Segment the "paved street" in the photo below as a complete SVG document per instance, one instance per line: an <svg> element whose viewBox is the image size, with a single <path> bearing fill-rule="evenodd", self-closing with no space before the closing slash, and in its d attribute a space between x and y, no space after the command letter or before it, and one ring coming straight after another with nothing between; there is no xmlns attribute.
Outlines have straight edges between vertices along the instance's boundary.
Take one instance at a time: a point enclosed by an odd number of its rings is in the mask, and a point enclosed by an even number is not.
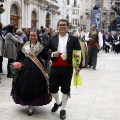
<svg viewBox="0 0 120 120"><path fill-rule="evenodd" d="M98 63L96 72L94 69L86 68L82 69L81 74L83 82L83 85L76 88L72 84L71 97L69 100L66 108L67 112L67 116L66 120L120 120L120 54L99 52L98 57ZM10 96L11 86L12 79L6 77L6 75L2 75L2 79L0 85L0 120L52 120L59 120L59 115L60 109L55 113L54 114L50 112L52 107L54 103L54 100L48 105L40 107L35 107L34 115L30 117L28 116L27 115L28 108L27 106L25 107L18 105L15 104ZM6 73L6 67L7 59L4 59L4 70Z"/></svg>

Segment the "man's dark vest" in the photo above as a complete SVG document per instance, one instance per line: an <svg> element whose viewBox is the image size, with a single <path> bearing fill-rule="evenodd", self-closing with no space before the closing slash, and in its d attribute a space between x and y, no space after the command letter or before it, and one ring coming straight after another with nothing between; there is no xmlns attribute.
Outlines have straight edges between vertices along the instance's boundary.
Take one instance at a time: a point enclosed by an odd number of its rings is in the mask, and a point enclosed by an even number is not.
<svg viewBox="0 0 120 120"><path fill-rule="evenodd" d="M92 38L93 40L94 41L89 41L90 44L93 44L98 43L98 39L99 35L98 37L99 31L98 33L97 29L95 34L94 31L91 30L89 33L89 38Z"/></svg>

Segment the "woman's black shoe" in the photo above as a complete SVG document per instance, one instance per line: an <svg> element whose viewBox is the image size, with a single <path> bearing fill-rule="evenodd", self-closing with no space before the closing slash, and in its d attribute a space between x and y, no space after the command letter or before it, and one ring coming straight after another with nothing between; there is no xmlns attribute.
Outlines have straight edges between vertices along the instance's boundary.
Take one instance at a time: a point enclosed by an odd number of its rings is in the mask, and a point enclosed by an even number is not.
<svg viewBox="0 0 120 120"><path fill-rule="evenodd" d="M8 75L7 74L7 78L13 78L12 74L11 76L9 75Z"/></svg>
<svg viewBox="0 0 120 120"><path fill-rule="evenodd" d="M28 116L32 116L33 115L33 111L31 112L28 111Z"/></svg>

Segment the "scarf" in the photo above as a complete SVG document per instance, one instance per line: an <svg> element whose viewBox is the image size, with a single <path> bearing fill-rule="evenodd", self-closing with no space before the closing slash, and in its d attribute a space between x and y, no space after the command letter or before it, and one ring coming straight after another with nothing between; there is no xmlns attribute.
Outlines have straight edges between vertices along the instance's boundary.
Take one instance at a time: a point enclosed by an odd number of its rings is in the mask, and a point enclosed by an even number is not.
<svg viewBox="0 0 120 120"><path fill-rule="evenodd" d="M35 55L35 56L39 56L37 55L43 50L43 46L39 43L41 42L36 41L38 42L33 46L32 46L30 41L26 42L22 48L22 51L27 57L29 53L31 53Z"/></svg>

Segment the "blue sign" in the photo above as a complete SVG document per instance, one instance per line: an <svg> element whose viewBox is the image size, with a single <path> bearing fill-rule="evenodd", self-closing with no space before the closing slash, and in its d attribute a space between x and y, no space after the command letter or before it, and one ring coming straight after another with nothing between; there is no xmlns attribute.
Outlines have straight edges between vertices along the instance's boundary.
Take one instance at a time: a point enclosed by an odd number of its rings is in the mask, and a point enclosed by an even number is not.
<svg viewBox="0 0 120 120"><path fill-rule="evenodd" d="M97 29L100 30L101 28L101 11L99 9L95 10L97 9L93 10L95 9L91 10L90 23L90 29L92 25L92 24L96 24L97 25Z"/></svg>

